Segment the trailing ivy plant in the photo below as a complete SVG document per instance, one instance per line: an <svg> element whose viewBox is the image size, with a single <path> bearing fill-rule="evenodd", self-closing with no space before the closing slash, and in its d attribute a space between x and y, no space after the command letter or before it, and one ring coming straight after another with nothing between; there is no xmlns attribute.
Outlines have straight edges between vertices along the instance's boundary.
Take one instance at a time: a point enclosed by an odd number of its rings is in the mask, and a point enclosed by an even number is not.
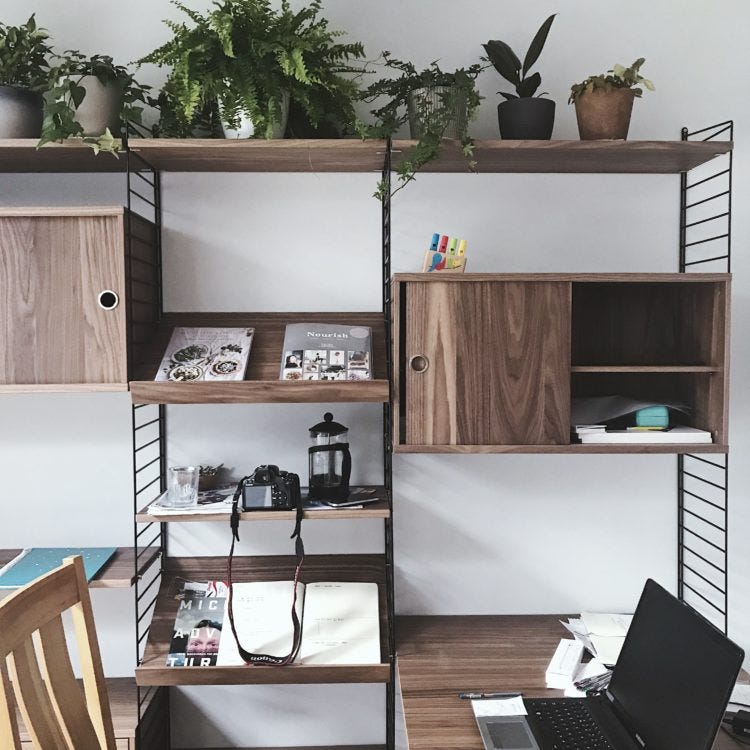
<svg viewBox="0 0 750 750"><path fill-rule="evenodd" d="M268 0L215 0L205 15L191 9L178 0L172 0L173 4L186 15L188 20L182 22L164 21L172 32L172 39L139 61L172 67L157 102L162 114L157 133L164 136L190 137L198 127L218 136L221 120L236 128L242 115L251 117L257 133L270 139L275 125L282 120L282 107L287 96L297 103L313 126L328 121L351 127L355 119L353 103L357 90L356 84L344 75L364 71L348 61L365 57L360 43L340 43L336 41L344 32L329 30L327 20L318 16L322 7L320 0L315 0L298 12L291 11L288 0L283 0L279 11L274 10Z"/></svg>
<svg viewBox="0 0 750 750"><path fill-rule="evenodd" d="M24 24L20 26L9 26L0 22L0 85L29 89L38 92L46 90L49 78L49 57L52 49L48 43L49 35L47 30L37 26L34 13Z"/></svg>
<svg viewBox="0 0 750 750"><path fill-rule="evenodd" d="M641 97L643 92L641 84L650 91L655 91L654 83L640 75L640 69L646 58L639 58L628 68L618 64L604 74L590 76L580 83L572 85L568 103L573 103L583 95L597 91L607 92L617 89L633 89L635 97Z"/></svg>
<svg viewBox="0 0 750 750"><path fill-rule="evenodd" d="M490 62L500 75L515 87L515 94L506 92L499 92L506 100L533 97L541 84L541 76L539 72L528 75L529 71L537 61L543 49L550 29L556 14L552 14L545 20L535 35L527 51L522 64L515 52L507 43L499 40L490 40L483 46L488 56L482 60Z"/></svg>
<svg viewBox="0 0 750 750"><path fill-rule="evenodd" d="M479 63L450 72L443 71L436 60L419 72L413 63L395 58L386 50L381 56L385 66L400 73L397 77L383 78L370 84L362 93L362 99L369 103L386 96L387 101L369 112L375 117L375 124L358 123L358 133L365 138L390 138L409 120L408 105L411 93L422 88L446 87L451 90L438 92L438 103L434 108L430 100L418 96L413 99L417 107L416 118L420 126L418 142L397 165L396 172L399 184L393 195L415 179L416 171L440 156L442 140L449 126L458 124L458 137L469 169L474 170L476 163L473 158L474 143L468 132L468 124L474 117L482 99L474 82L483 68ZM381 198L386 194L387 185L381 180L374 196ZM465 114L457 111L457 107L463 107L465 102Z"/></svg>
<svg viewBox="0 0 750 750"><path fill-rule="evenodd" d="M81 80L86 76L95 76L102 85L113 84L118 88L123 100L119 119L142 125L143 104L146 104L150 87L138 83L126 67L114 64L113 59L105 55L86 56L76 50L68 50L56 57L58 64L51 69L49 76L51 82L47 97L48 101L41 137L38 146L70 137L82 137L83 142L91 146L95 152L104 151L116 153L120 148L120 139L113 136L107 128L103 135L83 138L83 128L76 119L76 111L85 99L86 89Z"/></svg>

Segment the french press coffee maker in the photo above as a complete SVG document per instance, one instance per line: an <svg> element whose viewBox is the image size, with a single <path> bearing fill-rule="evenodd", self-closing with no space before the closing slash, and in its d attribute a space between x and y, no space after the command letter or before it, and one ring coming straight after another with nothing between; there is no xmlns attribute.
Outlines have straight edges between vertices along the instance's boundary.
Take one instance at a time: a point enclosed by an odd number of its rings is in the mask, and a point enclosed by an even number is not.
<svg viewBox="0 0 750 750"><path fill-rule="evenodd" d="M348 428L334 421L332 413L328 412L324 414L324 420L310 428L311 445L309 449L309 498L332 503L345 501L349 495L349 483L351 471L351 457L348 440Z"/></svg>

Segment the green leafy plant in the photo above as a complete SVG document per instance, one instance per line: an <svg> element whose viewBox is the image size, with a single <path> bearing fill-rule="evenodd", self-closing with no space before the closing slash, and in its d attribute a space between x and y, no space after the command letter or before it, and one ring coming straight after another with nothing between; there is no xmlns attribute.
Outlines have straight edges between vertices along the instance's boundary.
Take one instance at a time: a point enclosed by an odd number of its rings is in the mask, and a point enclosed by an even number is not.
<svg viewBox="0 0 750 750"><path fill-rule="evenodd" d="M48 43L49 35L47 30L37 26L34 13L24 24L20 26L9 26L0 22L0 85L4 85L28 89L39 92L46 90L49 78L49 56L52 50Z"/></svg>
<svg viewBox="0 0 750 750"><path fill-rule="evenodd" d="M66 138L83 136L83 128L76 119L76 111L85 99L86 91L82 79L87 76L95 76L102 85L113 84L117 87L122 98L120 120L142 124L143 105L147 102L149 87L138 83L126 67L114 64L113 59L105 55L95 55L88 57L76 50L68 50L56 57L58 64L50 69L47 107L39 147L51 141L60 141ZM116 153L120 148L120 140L114 137L107 128L103 135L91 137L83 137L83 141L92 147L96 152L105 151Z"/></svg>
<svg viewBox="0 0 750 750"><path fill-rule="evenodd" d="M654 83L640 75L639 71L646 58L639 58L628 68L618 64L604 74L590 76L580 83L571 86L571 91L568 102L572 103L586 93L591 93L597 91L607 92L617 89L633 89L635 97L641 97L643 92L641 84L650 91L655 91Z"/></svg>
<svg viewBox="0 0 750 750"><path fill-rule="evenodd" d="M498 73L515 87L516 93L498 92L507 100L511 99L533 97L541 84L541 76L539 72L528 75L530 70L539 58L545 44L550 29L556 14L553 14L546 19L535 35L527 51L522 65L518 57L508 44L499 40L490 40L483 46L488 56L484 60L491 63Z"/></svg>
<svg viewBox="0 0 750 750"><path fill-rule="evenodd" d="M187 137L200 127L217 136L221 120L236 128L242 115L252 118L256 132L268 138L272 136L274 126L282 120L282 107L287 96L297 103L313 126L329 120L351 126L355 118L353 104L358 86L342 74L363 72L348 62L365 56L361 43L336 43L343 32L329 30L327 21L319 16L322 6L320 0L315 0L298 12L292 12L287 0L282 0L280 11L275 11L268 0L215 0L212 9L204 16L176 0L172 3L188 16L189 23L165 21L173 33L173 38L138 62L170 66L172 70L157 100L161 115L158 131L159 135Z"/></svg>
<svg viewBox="0 0 750 750"><path fill-rule="evenodd" d="M383 78L370 84L362 93L362 99L369 103L386 96L387 102L369 112L375 117L375 124L358 123L358 133L365 138L387 138L392 136L409 120L408 105L413 92L427 88L447 87L449 91L438 91L436 107L427 98L415 97L412 102L416 105L416 119L420 127L418 142L399 162L396 169L399 185L393 195L415 179L415 173L429 162L439 158L441 143L448 128L457 124L458 136L469 168L473 169L476 164L473 158L474 143L468 132L469 122L474 118L482 98L477 91L475 80L484 67L478 64L448 72L442 70L436 60L419 72L413 63L394 58L387 50L382 55L384 66L400 73L397 77ZM379 198L383 197L388 187L381 181L375 194ZM465 112L457 112L457 107L465 107Z"/></svg>

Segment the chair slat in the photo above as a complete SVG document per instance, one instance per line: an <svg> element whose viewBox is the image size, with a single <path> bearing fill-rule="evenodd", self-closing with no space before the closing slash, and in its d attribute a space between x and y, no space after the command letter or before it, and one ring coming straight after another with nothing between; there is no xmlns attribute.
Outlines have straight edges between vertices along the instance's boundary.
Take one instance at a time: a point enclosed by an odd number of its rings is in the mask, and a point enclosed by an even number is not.
<svg viewBox="0 0 750 750"><path fill-rule="evenodd" d="M91 603L82 558L66 558L65 563L71 565L75 573L79 602L70 609L78 648L86 701L91 719L100 743L100 747L109 750L116 750L111 712L96 633Z"/></svg>
<svg viewBox="0 0 750 750"><path fill-rule="evenodd" d="M67 750L76 750L71 744L63 729L57 722L53 706L40 672L32 639L30 635L14 651L9 657L10 675L23 719L27 729L37 747L44 749Z"/></svg>
<svg viewBox="0 0 750 750"><path fill-rule="evenodd" d="M10 750L20 750L21 747L15 709L15 703L4 657L0 661L0 747Z"/></svg>
<svg viewBox="0 0 750 750"><path fill-rule="evenodd" d="M75 678L67 648L62 618L58 616L38 630L45 680L59 721L66 729L74 748L97 748L101 746L85 703L84 692Z"/></svg>

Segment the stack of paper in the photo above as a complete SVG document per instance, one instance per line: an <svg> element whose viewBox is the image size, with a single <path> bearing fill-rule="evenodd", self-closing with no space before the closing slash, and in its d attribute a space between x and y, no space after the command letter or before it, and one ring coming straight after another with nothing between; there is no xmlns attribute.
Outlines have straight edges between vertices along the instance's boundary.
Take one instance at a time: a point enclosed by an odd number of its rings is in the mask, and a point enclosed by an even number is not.
<svg viewBox="0 0 750 750"><path fill-rule="evenodd" d="M584 681L594 684L594 678L603 675L609 674L609 670L600 660L595 658L585 663L582 662L584 646L582 642L578 640L561 639L545 674L547 688L563 690L565 696L576 697L583 697L586 693L576 687L576 683Z"/></svg>
<svg viewBox="0 0 750 750"><path fill-rule="evenodd" d="M613 666L616 662L632 619L632 615L620 614L604 614L583 612L580 618L570 618L567 623L562 623L575 639L581 641L586 649L595 657L608 666Z"/></svg>

